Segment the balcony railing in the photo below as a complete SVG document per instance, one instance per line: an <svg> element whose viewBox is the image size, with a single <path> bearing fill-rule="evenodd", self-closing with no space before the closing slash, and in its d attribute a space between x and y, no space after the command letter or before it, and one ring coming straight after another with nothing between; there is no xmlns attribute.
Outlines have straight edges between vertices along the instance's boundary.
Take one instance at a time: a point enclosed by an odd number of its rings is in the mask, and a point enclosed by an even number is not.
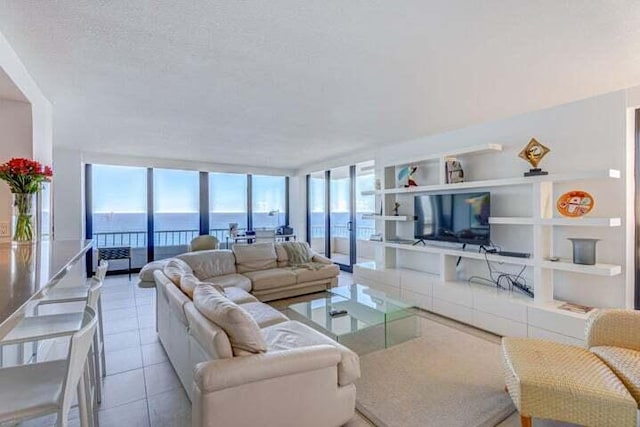
<svg viewBox="0 0 640 427"><path fill-rule="evenodd" d="M94 243L96 247L105 247L128 246L135 248L145 248L148 244L146 231L126 231L124 232L97 232L93 234ZM155 231L153 235L154 246L184 246L189 244L191 240L199 235L199 230L190 229L192 230L181 230ZM336 225L331 227L331 237L349 238L349 231L346 225ZM371 234L375 232L374 227L356 227L356 239L368 240ZM230 233L228 229L216 228L218 229L211 229L209 234L216 237L222 244ZM311 236L317 238L324 237L325 226L311 226ZM242 232L246 229L239 229L238 231Z"/></svg>

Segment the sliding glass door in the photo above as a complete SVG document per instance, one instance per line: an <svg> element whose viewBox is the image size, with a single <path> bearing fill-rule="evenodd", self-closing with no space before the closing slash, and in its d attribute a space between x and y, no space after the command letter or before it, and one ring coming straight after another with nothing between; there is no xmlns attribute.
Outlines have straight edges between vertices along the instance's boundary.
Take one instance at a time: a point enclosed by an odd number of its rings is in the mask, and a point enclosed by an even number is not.
<svg viewBox="0 0 640 427"><path fill-rule="evenodd" d="M345 267L345 270L350 270L354 262L351 255L355 255L354 236L353 200L352 182L353 184L353 166L346 166L329 170L330 185L329 192L329 212L330 220L329 237L331 244L329 255L333 262Z"/></svg>
<svg viewBox="0 0 640 427"><path fill-rule="evenodd" d="M362 196L360 192L374 189L373 161L353 165L334 168L330 170L311 173L307 177L307 239L312 248L330 258L345 271L351 271L353 264L373 259L373 250L368 244L370 235L376 231L373 219L367 219L364 215L374 213L374 197L370 195Z"/></svg>

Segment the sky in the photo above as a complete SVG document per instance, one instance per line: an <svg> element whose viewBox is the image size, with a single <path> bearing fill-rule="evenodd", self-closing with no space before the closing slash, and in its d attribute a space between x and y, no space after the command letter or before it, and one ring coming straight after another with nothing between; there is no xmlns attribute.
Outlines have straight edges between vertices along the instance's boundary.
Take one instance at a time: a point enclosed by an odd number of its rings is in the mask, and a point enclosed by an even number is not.
<svg viewBox="0 0 640 427"><path fill-rule="evenodd" d="M146 183L147 169L138 167L94 165L92 169L93 187L93 212L98 213L146 213ZM158 213L182 213L199 211L199 172L165 169L154 169L154 211ZM209 173L210 212L246 212L246 199L247 177L243 174ZM253 198L252 205L254 212L285 211L285 177L254 175L252 183Z"/></svg>
<svg viewBox="0 0 640 427"><path fill-rule="evenodd" d="M93 179L93 212L98 213L145 213L147 208L146 191L147 169L139 167L94 165L92 169ZM158 213L186 213L199 211L199 173L195 171L164 169L154 169L154 211ZM247 176L243 174L209 173L210 212L246 212ZM252 175L252 208L254 212L285 211L285 178L280 176ZM347 213L349 208L349 178L331 179L331 210L335 213ZM359 192L373 189L373 174L356 176L356 212L374 212L374 196L361 196ZM324 212L324 179L311 178L311 212Z"/></svg>

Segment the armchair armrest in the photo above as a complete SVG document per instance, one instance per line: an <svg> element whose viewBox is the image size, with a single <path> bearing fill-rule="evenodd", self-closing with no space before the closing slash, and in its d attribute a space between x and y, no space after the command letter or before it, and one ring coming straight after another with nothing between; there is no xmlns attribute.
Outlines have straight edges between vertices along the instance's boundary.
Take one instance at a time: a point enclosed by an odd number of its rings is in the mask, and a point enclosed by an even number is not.
<svg viewBox="0 0 640 427"><path fill-rule="evenodd" d="M313 253L312 260L314 262L316 262L324 264L333 264L333 262L328 258L324 256L317 253Z"/></svg>
<svg viewBox="0 0 640 427"><path fill-rule="evenodd" d="M586 342L588 348L599 346L612 346L626 348L636 350L640 350L640 311L617 309L605 309L598 310L588 318L586 328Z"/></svg>
<svg viewBox="0 0 640 427"><path fill-rule="evenodd" d="M341 359L340 351L332 345L317 345L315 346L303 347L290 350L269 352L248 356L220 359L201 363L196 366L194 373L194 384L204 393L210 393L253 382L311 371L333 366L337 366Z"/></svg>

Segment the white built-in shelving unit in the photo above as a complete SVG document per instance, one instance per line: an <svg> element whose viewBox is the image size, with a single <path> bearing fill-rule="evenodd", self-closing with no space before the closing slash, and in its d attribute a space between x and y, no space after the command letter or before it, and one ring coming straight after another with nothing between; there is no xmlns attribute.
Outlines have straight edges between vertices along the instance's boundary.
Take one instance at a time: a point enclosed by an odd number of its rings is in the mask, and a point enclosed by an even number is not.
<svg viewBox="0 0 640 427"><path fill-rule="evenodd" d="M478 180L452 184L446 183L445 166L448 159L490 154L502 151L500 144L486 144L428 156L422 159L382 165L381 189L365 193L376 195L376 206L382 205L382 215L371 215L376 221L376 229L385 239L381 242L371 243L381 248L381 255L376 262L359 264L354 267L355 280L403 298L419 307L504 335L530 336L576 343L581 340L587 315L557 308L564 302L554 299L554 271L609 277L621 274L621 265L599 263L591 266L575 264L570 259L562 258L554 261L553 230L558 227L621 227L621 217L608 217L560 218L553 215L553 184L593 180L614 180L620 178L620 171L613 169L594 170L562 174ZM519 217L493 216L488 220L492 227L530 227L532 252L529 258L509 257L456 248L450 245L426 244L411 244L413 235L400 235L402 221L414 220L412 211L400 216L386 215L399 199L406 194L478 189L490 190L495 187L524 186L531 195L530 215ZM525 267L531 270L535 299L519 293L466 282L456 278L458 258L479 260ZM398 168L409 164L432 170L437 168L439 175L437 182L416 187L398 188L396 180ZM428 273L400 267L400 259L408 253L422 253L437 257L438 273Z"/></svg>

